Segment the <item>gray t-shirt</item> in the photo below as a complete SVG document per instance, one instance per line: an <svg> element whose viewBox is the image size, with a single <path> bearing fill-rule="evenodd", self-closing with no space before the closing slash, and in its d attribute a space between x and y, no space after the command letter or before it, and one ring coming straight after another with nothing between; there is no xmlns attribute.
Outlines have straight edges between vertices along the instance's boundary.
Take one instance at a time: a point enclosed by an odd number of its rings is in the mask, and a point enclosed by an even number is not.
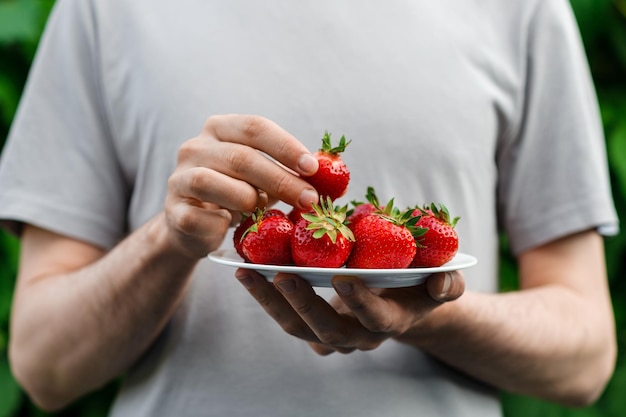
<svg viewBox="0 0 626 417"><path fill-rule="evenodd" d="M374 186L383 201L393 197L400 206L442 201L459 221L460 250L478 257L479 264L465 272L468 289L487 292L497 291L498 230L506 231L515 254L575 231L601 226L618 227L610 195L603 138L594 93L574 20L566 0L454 1L266 1L58 0L44 36L0 165L0 217L14 230L25 221L108 249L162 209L168 177L174 169L178 145L198 133L208 115L230 113L258 114L274 120L315 151L325 130L353 140L344 157L353 175L349 192L340 202L363 198L367 186ZM158 341L129 373L112 412L113 416L167 416L500 416L497 392L414 349L389 340L375 351L319 357L304 343L282 332L233 277L233 269L201 261L187 297Z"/></svg>

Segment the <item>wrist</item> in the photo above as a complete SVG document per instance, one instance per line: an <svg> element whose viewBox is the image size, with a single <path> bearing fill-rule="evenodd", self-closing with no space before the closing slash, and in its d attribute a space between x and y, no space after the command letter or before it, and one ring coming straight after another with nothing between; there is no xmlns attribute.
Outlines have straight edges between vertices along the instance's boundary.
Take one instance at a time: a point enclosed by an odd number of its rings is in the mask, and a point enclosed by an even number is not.
<svg viewBox="0 0 626 417"><path fill-rule="evenodd" d="M460 330L464 325L465 319L467 316L467 300L473 296L466 292L462 296L455 300L446 302L438 306L403 334L396 337L397 341L411 345L427 351L436 349L443 343L450 342L460 336Z"/></svg>

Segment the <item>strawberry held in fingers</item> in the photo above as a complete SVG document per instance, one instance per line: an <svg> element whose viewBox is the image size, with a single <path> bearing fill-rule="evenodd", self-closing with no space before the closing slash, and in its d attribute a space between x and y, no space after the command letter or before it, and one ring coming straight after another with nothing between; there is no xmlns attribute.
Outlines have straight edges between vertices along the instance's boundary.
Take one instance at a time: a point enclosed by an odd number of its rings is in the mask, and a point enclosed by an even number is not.
<svg viewBox="0 0 626 417"><path fill-rule="evenodd" d="M253 263L259 264L282 265L288 265L293 264L291 253L291 237L293 230L293 225L286 215L277 215L267 210L257 210L252 216L253 222L251 226L244 232L242 240L242 251L246 259Z"/></svg>
<svg viewBox="0 0 626 417"><path fill-rule="evenodd" d="M354 242L354 235L345 223L347 206L334 209L332 199L327 196L326 201L322 200L319 205L313 203L313 213L304 213L299 221L295 223L291 246L294 263L298 266L329 268L334 268L343 266L351 252Z"/></svg>
<svg viewBox="0 0 626 417"><path fill-rule="evenodd" d="M346 141L345 135L341 137L338 146L333 147L331 143L331 138L329 133L325 132L322 141L322 147L313 155L318 159L319 167L315 174L309 177L303 178L315 188L322 199L326 196L330 197L333 201L344 195L347 189L350 178L350 173L346 165L343 161L340 155L351 141Z"/></svg>
<svg viewBox="0 0 626 417"><path fill-rule="evenodd" d="M353 227L355 238L355 244L347 263L347 268L388 269L407 268L415 256L416 250L416 243L413 234L413 223L417 220L411 216L412 210L401 212L394 208L392 199L382 212L376 212L368 215L356 223Z"/></svg>
<svg viewBox="0 0 626 417"><path fill-rule="evenodd" d="M411 267L438 267L453 259L458 250L459 242L458 236L454 228L459 218L451 219L447 209L442 203L438 206L433 203L423 208L416 208L413 213L413 216L419 219L415 225L427 229L424 234L416 238L417 245L417 249L415 257L411 263Z"/></svg>

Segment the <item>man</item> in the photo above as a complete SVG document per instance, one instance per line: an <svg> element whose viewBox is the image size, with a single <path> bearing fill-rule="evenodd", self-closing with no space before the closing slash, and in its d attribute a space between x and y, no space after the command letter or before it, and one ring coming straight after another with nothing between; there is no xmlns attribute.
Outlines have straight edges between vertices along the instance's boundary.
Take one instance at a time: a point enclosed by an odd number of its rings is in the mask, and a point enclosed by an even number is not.
<svg viewBox="0 0 626 417"><path fill-rule="evenodd" d="M55 410L118 376L125 375L124 385L112 411L113 416L230 415L314 416L331 415L500 415L496 389L506 389L572 405L590 404L600 394L614 367L615 338L599 231L618 227L609 192L601 129L591 83L571 13L565 0L490 2L478 8L465 3L290 2L118 2L61 0L52 14L0 166L0 215L22 238L20 269L12 317L10 354L13 373L38 405ZM369 184L404 207L436 200L459 216L460 250L476 256L480 263L467 271L433 275L424 286L371 291L351 276L333 277L334 290L313 289L296 275L281 275L271 285L254 272L214 265L205 258L210 251L232 245L229 229L245 211L273 202L304 208L319 197L303 178L318 169L311 155L325 129L353 140L344 157L353 174L346 200L361 198ZM519 264L521 292L497 294L498 230L506 231Z"/></svg>

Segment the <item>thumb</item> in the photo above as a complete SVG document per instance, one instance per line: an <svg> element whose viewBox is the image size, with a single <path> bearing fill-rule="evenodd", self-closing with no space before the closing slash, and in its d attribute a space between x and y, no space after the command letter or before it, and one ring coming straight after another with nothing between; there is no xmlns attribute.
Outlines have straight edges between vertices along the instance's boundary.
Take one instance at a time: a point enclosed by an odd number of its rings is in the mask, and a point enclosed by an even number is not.
<svg viewBox="0 0 626 417"><path fill-rule="evenodd" d="M465 287L464 275L458 271L451 271L449 272L445 272L433 274L428 277L426 283L427 292L433 300L440 302L445 302L452 301L460 297L464 293Z"/></svg>

